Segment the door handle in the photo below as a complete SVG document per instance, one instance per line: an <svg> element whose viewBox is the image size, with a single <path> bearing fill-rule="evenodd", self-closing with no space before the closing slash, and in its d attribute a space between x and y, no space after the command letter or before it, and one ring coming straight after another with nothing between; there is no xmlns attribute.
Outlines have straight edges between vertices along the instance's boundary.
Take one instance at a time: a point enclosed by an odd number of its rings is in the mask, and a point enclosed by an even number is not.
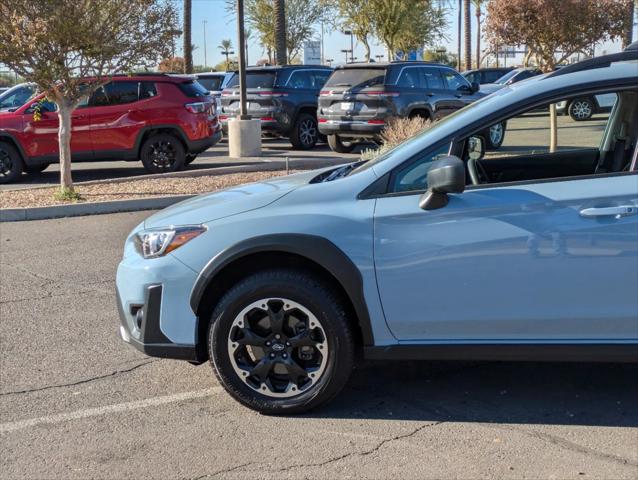
<svg viewBox="0 0 638 480"><path fill-rule="evenodd" d="M72 115L72 120L77 120L86 118L86 116L84 115L74 115L73 117Z"/></svg>
<svg viewBox="0 0 638 480"><path fill-rule="evenodd" d="M612 216L618 219L622 217L627 216L638 214L638 207L632 206L617 206L613 207L587 208L580 211L580 215L585 218L589 218L604 217Z"/></svg>

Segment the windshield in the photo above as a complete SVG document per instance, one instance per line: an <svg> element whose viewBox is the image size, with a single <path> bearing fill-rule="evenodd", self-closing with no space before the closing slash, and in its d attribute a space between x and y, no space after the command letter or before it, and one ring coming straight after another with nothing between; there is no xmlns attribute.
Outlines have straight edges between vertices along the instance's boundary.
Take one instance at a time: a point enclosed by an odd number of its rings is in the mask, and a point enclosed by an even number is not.
<svg viewBox="0 0 638 480"><path fill-rule="evenodd" d="M222 89L221 87L224 79L224 77L220 75L205 77L198 77L198 82L205 88L210 91L218 91Z"/></svg>
<svg viewBox="0 0 638 480"><path fill-rule="evenodd" d="M17 108L25 104L34 93L34 89L27 85L16 85L2 94L0 97L0 109Z"/></svg>
<svg viewBox="0 0 638 480"><path fill-rule="evenodd" d="M375 85L381 85L384 83L385 75L385 68L348 68L335 70L329 78L324 87L357 87L362 88Z"/></svg>
<svg viewBox="0 0 638 480"><path fill-rule="evenodd" d="M520 70L512 70L501 77L497 80L494 82L497 84L503 85L513 77L519 73L520 73Z"/></svg>
<svg viewBox="0 0 638 480"><path fill-rule="evenodd" d="M246 88L250 89L271 88L275 85L276 73L274 72L246 71ZM228 88L239 87L239 76L236 72L228 83Z"/></svg>

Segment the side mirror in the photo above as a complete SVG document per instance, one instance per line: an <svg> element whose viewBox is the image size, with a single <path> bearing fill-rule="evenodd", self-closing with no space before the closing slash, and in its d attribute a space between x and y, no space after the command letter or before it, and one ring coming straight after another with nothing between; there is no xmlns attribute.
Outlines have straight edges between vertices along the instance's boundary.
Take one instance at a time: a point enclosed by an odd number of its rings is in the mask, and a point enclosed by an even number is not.
<svg viewBox="0 0 638 480"><path fill-rule="evenodd" d="M479 91L480 89L480 85L478 82L474 81L472 82L471 83L471 93L475 93Z"/></svg>
<svg viewBox="0 0 638 480"><path fill-rule="evenodd" d="M470 160L481 160L484 156L486 152L485 142L481 136L472 136L468 138L467 145L467 158Z"/></svg>
<svg viewBox="0 0 638 480"><path fill-rule="evenodd" d="M444 207L448 202L448 194L453 193L461 193L465 190L466 180L465 166L462 160L455 156L450 155L442 158L434 162L428 172L427 178L428 190L421 197L419 203L420 208L426 210L431 210Z"/></svg>

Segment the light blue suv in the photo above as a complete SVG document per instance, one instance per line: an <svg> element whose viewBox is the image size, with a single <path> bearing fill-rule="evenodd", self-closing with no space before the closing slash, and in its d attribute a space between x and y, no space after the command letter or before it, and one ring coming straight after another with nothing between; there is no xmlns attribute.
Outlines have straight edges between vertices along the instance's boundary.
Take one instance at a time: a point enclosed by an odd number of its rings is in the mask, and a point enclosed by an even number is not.
<svg viewBox="0 0 638 480"><path fill-rule="evenodd" d="M220 382L239 402L260 412L288 414L309 410L333 398L347 381L357 354L370 359L439 359L636 361L638 355L638 51L632 50L583 62L508 87L463 109L377 159L245 185L194 198L151 216L131 232L116 276L122 339L149 355L201 363L209 359ZM547 105L582 96L614 93L618 97L611 112L577 124L558 116L557 145L546 146L551 136ZM500 122L508 122L508 139L498 152L486 152L481 131Z"/></svg>

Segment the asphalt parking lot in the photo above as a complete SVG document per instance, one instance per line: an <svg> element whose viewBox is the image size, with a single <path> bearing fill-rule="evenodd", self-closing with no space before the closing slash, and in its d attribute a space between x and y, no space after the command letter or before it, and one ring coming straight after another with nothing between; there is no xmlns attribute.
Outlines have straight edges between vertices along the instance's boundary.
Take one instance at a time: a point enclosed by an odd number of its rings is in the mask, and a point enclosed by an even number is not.
<svg viewBox="0 0 638 480"><path fill-rule="evenodd" d="M495 363L444 363L406 362L360 365L343 393L324 409L298 417L266 417L245 409L229 398L215 381L208 365L195 367L183 362L147 358L118 340L117 323L113 278L127 232L150 213L144 212L53 220L0 224L0 477L9 479L38 478L189 478L401 478L564 478L638 479L638 366L613 364Z"/></svg>

